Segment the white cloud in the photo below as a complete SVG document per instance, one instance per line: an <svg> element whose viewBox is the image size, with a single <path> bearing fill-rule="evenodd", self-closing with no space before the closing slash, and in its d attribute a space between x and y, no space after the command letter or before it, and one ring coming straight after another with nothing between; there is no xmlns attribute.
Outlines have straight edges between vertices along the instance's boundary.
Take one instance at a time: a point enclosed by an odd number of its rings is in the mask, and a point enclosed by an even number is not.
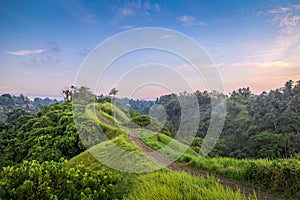
<svg viewBox="0 0 300 200"><path fill-rule="evenodd" d="M267 61L272 62L278 60L285 60L291 62L300 62L300 56L299 58L300 48L300 4L294 4L296 5L291 5L283 7L274 8L266 12L259 12L259 16L263 15L268 18L268 22L277 28L278 32L273 44L268 48L264 49L263 51L259 52L254 55L247 56L243 58L250 59L255 59L259 62Z"/></svg>
<svg viewBox="0 0 300 200"><path fill-rule="evenodd" d="M282 61L276 61L274 62L269 62L260 64L259 67L263 67L261 68L266 67L281 68L288 67L293 65L293 63L286 62Z"/></svg>
<svg viewBox="0 0 300 200"><path fill-rule="evenodd" d="M120 9L119 10L119 14L122 16L126 16L124 17L129 16L130 16L134 14L135 13L133 9L129 8L122 8Z"/></svg>
<svg viewBox="0 0 300 200"><path fill-rule="evenodd" d="M199 21L195 18L197 17L186 15L182 16L181 16L177 18L178 21L182 23L182 25L187 26L191 26L198 25L202 26L206 24L206 23L202 21Z"/></svg>
<svg viewBox="0 0 300 200"><path fill-rule="evenodd" d="M278 24L280 28L281 27L284 28L283 31L287 28L294 27L298 25L298 22L300 18L300 15L292 15L294 16L288 15L283 15L285 16L280 15L276 15L273 19L272 21L274 24Z"/></svg>
<svg viewBox="0 0 300 200"><path fill-rule="evenodd" d="M281 7L279 8L270 10L269 12L273 14L283 13L289 11L290 11L291 8Z"/></svg>
<svg viewBox="0 0 300 200"><path fill-rule="evenodd" d="M185 15L177 18L178 21L184 23L182 24L186 25L190 26L195 25L196 20L195 17L191 16Z"/></svg>
<svg viewBox="0 0 300 200"><path fill-rule="evenodd" d="M45 49L38 49L36 50L23 50L11 51L7 52L7 54L19 56L29 55L32 54L40 54L46 51Z"/></svg>
<svg viewBox="0 0 300 200"><path fill-rule="evenodd" d="M290 32L290 30L298 25L299 25L300 15L300 4L294 4L296 5L291 5L288 7L281 7L274 9L271 10L266 13L266 15L268 15L272 17L272 20L271 20L274 25L278 25L281 29L282 32Z"/></svg>
<svg viewBox="0 0 300 200"><path fill-rule="evenodd" d="M135 15L145 16L149 16L151 12L160 12L161 8L159 4L155 3L156 4L152 4L151 1L146 1L143 3L140 1L136 2L127 2L123 7L119 8L118 7L118 12L119 16L123 17L127 17Z"/></svg>
<svg viewBox="0 0 300 200"><path fill-rule="evenodd" d="M132 25L125 25L120 27L122 29L130 29L135 27Z"/></svg>
<svg viewBox="0 0 300 200"><path fill-rule="evenodd" d="M80 2L76 0L71 0L73 1L65 1L67 2L62 1L62 2L60 5L65 11L75 19L78 21L80 21L87 24L95 24L97 23L96 16L95 14L83 6Z"/></svg>
<svg viewBox="0 0 300 200"><path fill-rule="evenodd" d="M297 64L283 61L275 61L273 62L261 62L263 63L257 62L244 62L238 63L240 62L234 63L233 62L230 66L232 67L247 68L270 68L268 69L282 68L294 66Z"/></svg>

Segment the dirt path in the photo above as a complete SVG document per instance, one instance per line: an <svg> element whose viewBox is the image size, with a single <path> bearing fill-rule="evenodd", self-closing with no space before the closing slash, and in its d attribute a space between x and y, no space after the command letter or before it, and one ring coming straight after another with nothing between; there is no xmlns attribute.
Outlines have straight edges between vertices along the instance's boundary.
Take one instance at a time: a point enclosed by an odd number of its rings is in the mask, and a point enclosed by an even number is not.
<svg viewBox="0 0 300 200"><path fill-rule="evenodd" d="M106 121L106 118L101 115L98 111L100 109L100 105L99 105L97 106L96 106L94 110L94 114L96 115L98 119L102 121L103 123L107 125L111 125L107 119Z"/></svg>
<svg viewBox="0 0 300 200"><path fill-rule="evenodd" d="M175 163L171 161L162 154L156 151L155 151L142 141L139 137L139 131L134 130L130 130L130 134L129 138L134 145L138 148L145 154L151 158L151 159L157 163L162 166L166 166L168 168L172 171L184 171L192 175L197 176L206 177L209 175L208 174L201 171L184 166L183 164ZM243 184L237 183L236 182L221 178L217 177L219 178L214 178L222 185L231 187L234 191L238 189L247 196L252 195L255 193L258 198L258 199L269 200L285 200L285 198L279 197L275 195L264 192L261 191L248 186ZM168 166L167 163L172 163Z"/></svg>
<svg viewBox="0 0 300 200"><path fill-rule="evenodd" d="M172 171L184 171L194 176L208 177L208 174L199 170L193 169L182 164L176 163L171 161L166 157L162 154L154 150L142 141L139 137L139 131L135 130L128 129L130 133L129 138L132 143L142 152L148 156L154 161L158 164L162 166L165 166ZM219 178L214 178L221 184L225 186L227 186L235 190L239 189L242 193L247 196L251 196L255 193L258 198L258 199L267 200L285 200L285 198L281 197L258 190L243 184L238 183L233 181L218 177ZM97 112L100 106L95 107L95 113L98 119L99 119L105 123L106 125L110 125L110 123L98 112ZM167 166L168 163L172 163L168 165Z"/></svg>

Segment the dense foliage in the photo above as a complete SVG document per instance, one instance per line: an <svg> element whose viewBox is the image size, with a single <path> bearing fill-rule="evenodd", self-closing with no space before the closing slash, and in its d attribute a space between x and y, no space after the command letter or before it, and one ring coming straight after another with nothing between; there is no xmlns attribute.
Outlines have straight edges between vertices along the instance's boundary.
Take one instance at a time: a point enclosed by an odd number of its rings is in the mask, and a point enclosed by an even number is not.
<svg viewBox="0 0 300 200"><path fill-rule="evenodd" d="M1 123L0 142L0 149L1 153L0 162L0 166L15 165L25 159L28 160L37 160L40 162L53 160L58 161L62 158L69 159L83 151L85 149L80 140L73 121L73 116L70 102L62 104L56 103L49 107L43 107L43 109L35 115L28 114L27 112L20 110L14 110L10 113L8 113L8 119L6 123Z"/></svg>
<svg viewBox="0 0 300 200"><path fill-rule="evenodd" d="M283 87L269 92L264 92L259 95L253 94L249 88L243 88L233 92L227 97L227 112L224 127L220 138L223 139L224 151L217 153L221 156L227 156L239 158L283 158L292 157L300 152L300 86L300 82L287 81ZM200 116L201 118L199 125L197 136L204 139L209 126L211 115L211 99L220 96L224 96L223 94L203 92L196 91L194 94L198 99ZM187 99L189 94L181 94L179 95L171 94L160 97L156 103L162 104L166 110L168 121L173 125L170 131L176 134L180 120L181 112L178 98L183 96Z"/></svg>
<svg viewBox="0 0 300 200"><path fill-rule="evenodd" d="M0 102L4 105L9 105L5 115L6 122L0 121L0 167L4 167L0 174L0 198L9 199L105 199L117 196L121 198L131 187L128 199L155 198L163 195L167 198L190 199L196 198L219 199L243 199L239 192L234 193L230 190L226 190L213 180L202 180L183 174L175 174L160 172L140 176L133 187L126 184L134 184L132 179L127 183L120 184L120 176L124 173L110 173L114 170L103 167L87 151L82 153L87 147L97 152L100 157L115 163L115 158L119 158L112 149L116 145L136 156L133 169L145 169L149 166L154 164L151 160L143 162L142 154L130 141L128 136L130 128L141 131L140 135L145 143L154 149L159 150L171 158L175 158L191 167L267 189L291 197L300 198L300 167L299 155L300 151L300 118L299 114L300 106L300 82L288 81L283 88L257 95L252 94L249 88L240 89L227 96L215 92L211 93L198 91L194 93L198 100L201 120L198 129L197 136L189 148L185 143L184 139L170 143L171 137L175 135L181 120L181 110L178 98L190 100L190 95L186 93L165 95L154 101L129 100L129 111L117 107L120 102L108 97L98 98L87 87L78 88L74 87L68 93L68 101L62 104L56 103L48 107L44 106L39 107L40 111L35 114L29 107L10 105L9 95L1 95ZM210 122L211 114L211 102L221 96L227 98L227 115L222 135L208 156L213 158L199 158L198 154ZM161 104L166 109L167 121L164 125L146 114L154 103ZM226 156L238 158L269 158L257 160L248 159L218 158L222 156ZM71 165L59 162L63 159L71 159ZM83 167L79 163L86 159L89 167ZM102 142L104 134L112 143ZM115 195L117 184L122 194ZM187 150L182 156L178 155L181 149ZM75 116L72 110L72 103L75 110L79 114ZM189 130L190 123L185 123L185 130ZM181 181L174 183L175 178ZM95 101L102 102L98 105ZM76 95L82 97L76 99ZM187 100L184 104L189 105ZM40 102L38 98L34 101ZM128 165L133 163L122 163Z"/></svg>
<svg viewBox="0 0 300 200"><path fill-rule="evenodd" d="M113 186L120 181L120 177L111 173L109 170L101 170L93 171L81 165L78 165L73 168L67 168L64 162L57 163L53 161L40 163L36 161L25 161L18 167L11 166L5 167L0 173L0 199L111 199L110 197L113 191Z"/></svg>

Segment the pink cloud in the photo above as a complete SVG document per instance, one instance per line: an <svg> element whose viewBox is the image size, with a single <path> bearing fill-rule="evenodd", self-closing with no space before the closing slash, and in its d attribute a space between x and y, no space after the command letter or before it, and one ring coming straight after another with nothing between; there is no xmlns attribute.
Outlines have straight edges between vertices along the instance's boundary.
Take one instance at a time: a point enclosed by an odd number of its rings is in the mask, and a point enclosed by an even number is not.
<svg viewBox="0 0 300 200"><path fill-rule="evenodd" d="M23 50L11 51L7 52L7 54L19 56L21 56L33 54L38 54L42 53L46 51L45 49L39 49L35 50Z"/></svg>

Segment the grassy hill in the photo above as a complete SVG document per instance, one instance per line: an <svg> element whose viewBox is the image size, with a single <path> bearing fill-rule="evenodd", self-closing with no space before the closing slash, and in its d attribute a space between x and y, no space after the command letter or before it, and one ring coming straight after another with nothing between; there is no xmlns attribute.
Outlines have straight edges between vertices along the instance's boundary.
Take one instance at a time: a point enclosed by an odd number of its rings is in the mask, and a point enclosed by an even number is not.
<svg viewBox="0 0 300 200"><path fill-rule="evenodd" d="M300 161L297 159L277 159L273 160L263 159L240 159L221 157L216 157L212 158L208 157L202 158L191 148L177 141L170 146L165 145L171 144L172 138L163 134L160 134L160 140L148 131L144 131L142 139L148 146L161 152L166 155L177 156L176 152L179 149L188 149L179 158L176 162L183 162L190 167L210 174L211 175L215 175L246 184L256 188L266 190L272 193L280 194L292 199L300 199ZM144 136L146 135L151 135L148 137Z"/></svg>
<svg viewBox="0 0 300 200"><path fill-rule="evenodd" d="M184 144L184 141L178 141L167 135L144 129L141 125L147 124L150 116L135 114L134 121L129 113L109 103L98 104L94 103L88 106L81 117L84 119L78 128L84 133L79 138L75 128L70 102L63 104L56 104L42 110L35 116L22 116L16 119L16 125L3 124L0 141L4 150L3 163L14 161L12 165L3 169L0 173L0 199L34 198L71 198L73 193L75 199L97 199L100 195L102 199L238 199L256 199L256 197L242 194L240 190L233 190L219 183L219 181L211 177L206 178L193 176L184 172L172 172L168 169L162 169L151 159L143 153L141 148L136 143L132 143L132 133L138 134L142 141L148 146L171 159L175 159L189 169L204 171L210 174L219 176L268 190L274 193L284 194L291 199L299 199L300 184L300 161L295 159L269 160L263 159L259 160L224 158L200 158L195 150L200 148ZM90 146L85 151L81 143L84 138ZM60 188L64 188L64 193L59 192ZM61 158L70 160L61 162ZM20 148L13 148L12 143ZM133 123L138 123L136 129ZM14 155L19 155L17 161ZM98 133L99 137L91 134ZM97 107L95 116L94 109ZM31 161L24 161L26 158ZM112 109L116 110L113 114ZM105 138L101 134L105 134Z"/></svg>
<svg viewBox="0 0 300 200"><path fill-rule="evenodd" d="M113 173L121 174L122 180L116 185L114 196L118 198L133 199L199 199L247 199L238 191L234 191L229 188L225 188L212 178L193 177L183 172L171 172L167 169L145 174L133 174L119 171L114 169L122 169L122 165L126 166L130 165L132 172L144 170L145 171L152 171L159 168L152 160L146 157L132 144L128 138L128 132L121 128L118 128L122 130L120 134L112 139L96 145L71 159L66 165L71 168L79 164L83 164L88 168L94 170L109 170ZM128 123L129 118L127 114L120 109L117 110L118 120L111 120L112 114L110 111L112 107L110 103L105 103L100 107L99 112L113 125L109 125L98 119L93 118L99 122L103 128L114 130L115 121L124 120ZM173 139L163 134L161 136L163 142L157 143L154 140L156 133L148 130L139 129L134 129L141 131L141 135L150 147L152 142L153 149L159 149L170 142ZM183 148L188 150L185 156L188 155L198 156L193 150L180 142L175 141L174 146L169 147L162 153L166 153L172 155L174 149ZM130 160L119 161L113 158L119 159L122 155L117 154L120 152L113 150L118 147L130 153ZM107 167L106 165L113 167L111 168ZM254 198L255 197L249 197L249 199ZM148 134L152 135L150 138Z"/></svg>

